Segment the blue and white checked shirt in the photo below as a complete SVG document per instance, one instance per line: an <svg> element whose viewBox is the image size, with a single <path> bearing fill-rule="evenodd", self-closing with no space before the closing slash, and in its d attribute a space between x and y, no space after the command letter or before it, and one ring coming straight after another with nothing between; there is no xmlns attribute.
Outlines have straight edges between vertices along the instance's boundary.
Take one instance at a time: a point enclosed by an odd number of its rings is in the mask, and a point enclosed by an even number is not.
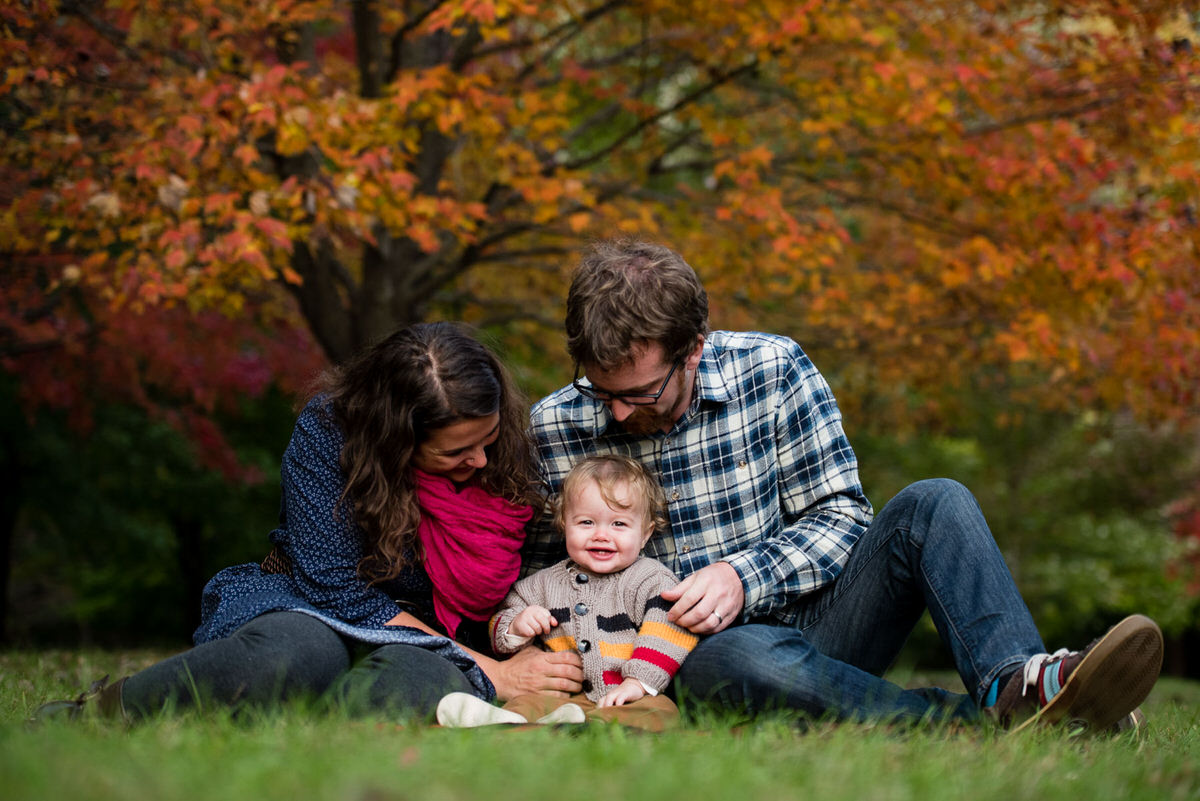
<svg viewBox="0 0 1200 801"><path fill-rule="evenodd" d="M722 559L734 566L745 588L744 620L768 616L793 624L797 616L792 606L797 599L832 582L839 574L853 546L872 519L872 510L858 480L857 460L842 429L841 415L829 386L797 343L777 335L716 331L705 342L691 406L670 432L638 437L624 432L603 403L586 398L568 385L540 401L531 410L532 430L538 446L540 468L551 492L556 493L573 463L594 453L621 453L639 460L660 478L668 499L669 531L651 538L644 551L681 577ZM525 574L554 563L564 556L562 538L544 513L531 522L525 548Z"/></svg>

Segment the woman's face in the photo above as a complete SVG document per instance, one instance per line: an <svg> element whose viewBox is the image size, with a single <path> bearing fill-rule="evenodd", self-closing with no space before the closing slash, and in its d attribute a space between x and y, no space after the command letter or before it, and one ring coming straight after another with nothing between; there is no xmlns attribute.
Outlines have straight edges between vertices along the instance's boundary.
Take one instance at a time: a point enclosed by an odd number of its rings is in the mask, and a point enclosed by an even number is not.
<svg viewBox="0 0 1200 801"><path fill-rule="evenodd" d="M486 417L464 419L433 431L418 447L412 460L415 467L428 473L447 477L457 483L464 483L487 464L486 448L498 439L500 421L499 414L495 413Z"/></svg>

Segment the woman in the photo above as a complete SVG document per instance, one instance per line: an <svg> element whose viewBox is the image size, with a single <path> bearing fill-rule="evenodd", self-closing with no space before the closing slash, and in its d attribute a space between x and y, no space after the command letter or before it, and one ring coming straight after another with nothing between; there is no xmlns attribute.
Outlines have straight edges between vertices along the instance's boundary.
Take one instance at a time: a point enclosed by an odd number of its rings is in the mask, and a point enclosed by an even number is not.
<svg viewBox="0 0 1200 801"><path fill-rule="evenodd" d="M301 695L327 694L355 714L378 712L430 717L439 698L453 690L502 700L530 690L560 694L578 691L583 677L578 656L527 651L503 662L489 656L485 623L516 577L534 480L525 404L497 358L457 325L433 322L404 328L322 378L322 390L302 411L283 459L281 522L269 537L275 546L263 563L235 566L219 572L205 588L195 648L71 701L44 704L37 716L74 715L91 702L99 712L137 719L173 704L182 708L201 702L266 704Z"/></svg>

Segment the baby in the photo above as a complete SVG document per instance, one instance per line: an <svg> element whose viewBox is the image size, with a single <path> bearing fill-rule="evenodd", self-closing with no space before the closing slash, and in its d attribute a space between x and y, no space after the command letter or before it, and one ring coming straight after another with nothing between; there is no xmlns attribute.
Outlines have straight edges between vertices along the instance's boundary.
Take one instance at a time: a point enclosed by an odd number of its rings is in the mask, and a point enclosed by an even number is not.
<svg viewBox="0 0 1200 801"><path fill-rule="evenodd" d="M668 603L659 594L678 583L677 577L657 561L641 556L641 550L654 532L665 525L663 490L640 463L621 455L592 456L576 464L565 478L555 513L555 523L564 535L568 558L515 583L490 623L493 646L498 653L514 653L536 638L550 651L576 650L582 657L585 676L582 693L564 699L538 694L518 695L501 709L468 694L456 693L444 698L438 708L438 721L444 725L467 726L506 722L581 723L587 718L615 721L640 728L661 730L677 724L679 710L662 693L697 640L697 636L667 620Z"/></svg>

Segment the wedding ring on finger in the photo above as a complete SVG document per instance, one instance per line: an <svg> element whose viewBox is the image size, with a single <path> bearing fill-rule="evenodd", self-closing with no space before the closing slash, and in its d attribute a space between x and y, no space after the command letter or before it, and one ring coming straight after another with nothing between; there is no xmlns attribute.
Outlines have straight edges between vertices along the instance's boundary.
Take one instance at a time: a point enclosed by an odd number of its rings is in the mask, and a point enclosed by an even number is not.
<svg viewBox="0 0 1200 801"><path fill-rule="evenodd" d="M714 609L710 614L718 619L718 625L723 625L723 617Z"/></svg>

